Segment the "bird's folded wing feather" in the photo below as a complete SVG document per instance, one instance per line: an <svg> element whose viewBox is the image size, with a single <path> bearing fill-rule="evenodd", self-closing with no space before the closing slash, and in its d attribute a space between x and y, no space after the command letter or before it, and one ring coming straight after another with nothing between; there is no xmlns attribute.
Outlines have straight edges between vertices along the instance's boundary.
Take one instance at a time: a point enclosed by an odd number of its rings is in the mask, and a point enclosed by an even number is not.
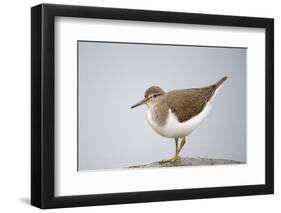
<svg viewBox="0 0 281 213"><path fill-rule="evenodd" d="M207 103L213 95L216 89L216 85L212 85L207 87L201 88L190 89L180 90L176 90L169 92L169 99L168 106L175 114L179 122L184 122L188 120L197 115L203 110ZM176 95L174 94L177 93Z"/></svg>

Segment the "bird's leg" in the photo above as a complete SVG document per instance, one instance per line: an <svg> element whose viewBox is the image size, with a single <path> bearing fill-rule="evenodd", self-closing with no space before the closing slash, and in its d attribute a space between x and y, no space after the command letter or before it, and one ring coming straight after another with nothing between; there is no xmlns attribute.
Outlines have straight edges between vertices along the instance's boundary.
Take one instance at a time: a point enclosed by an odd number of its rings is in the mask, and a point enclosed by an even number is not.
<svg viewBox="0 0 281 213"><path fill-rule="evenodd" d="M169 163L170 162L174 162L180 160L181 158L179 154L185 143L185 137L183 137L182 139L181 137L181 142L178 148L178 143L176 146L176 152L174 157L170 159ZM179 138L176 140L179 141Z"/></svg>
<svg viewBox="0 0 281 213"><path fill-rule="evenodd" d="M177 156L180 157L179 154L181 150L185 144L186 143L185 138L184 136L181 141L180 147L178 149Z"/></svg>
<svg viewBox="0 0 281 213"><path fill-rule="evenodd" d="M181 144L182 145L181 143L179 148L178 146L179 142L179 138L175 138L175 154L172 158L160 161L161 164L165 163L176 162L174 161L179 160L181 159L179 155L178 155L181 148Z"/></svg>
<svg viewBox="0 0 281 213"><path fill-rule="evenodd" d="M182 159L181 158L179 155L180 152L186 142L185 139L185 137L184 137L182 138L181 139L181 143L179 147L178 146L174 159L175 157L174 161Z"/></svg>

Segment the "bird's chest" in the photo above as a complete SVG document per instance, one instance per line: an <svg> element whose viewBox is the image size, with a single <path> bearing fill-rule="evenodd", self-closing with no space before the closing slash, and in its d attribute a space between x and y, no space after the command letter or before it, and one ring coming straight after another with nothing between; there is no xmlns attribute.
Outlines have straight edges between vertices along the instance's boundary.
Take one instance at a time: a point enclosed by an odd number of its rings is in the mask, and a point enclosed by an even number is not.
<svg viewBox="0 0 281 213"><path fill-rule="evenodd" d="M148 122L154 127L154 126L158 126L160 127L165 125L169 112L168 109L162 108L160 108L156 106L154 107L152 107L148 110L147 115Z"/></svg>
<svg viewBox="0 0 281 213"><path fill-rule="evenodd" d="M148 109L147 114L147 120L150 125L154 130L158 132L160 131L162 127L159 123L159 116L156 110L150 109Z"/></svg>
<svg viewBox="0 0 281 213"><path fill-rule="evenodd" d="M147 118L149 123L152 124L157 124L157 121L159 117L157 112L153 109L148 109L147 114Z"/></svg>
<svg viewBox="0 0 281 213"><path fill-rule="evenodd" d="M159 110L156 110L152 108L147 110L147 118L148 122L153 129L158 133L161 135L166 137L166 129L167 119L169 115L169 111L167 110L168 111L166 115L164 114L160 114L164 112L159 112Z"/></svg>

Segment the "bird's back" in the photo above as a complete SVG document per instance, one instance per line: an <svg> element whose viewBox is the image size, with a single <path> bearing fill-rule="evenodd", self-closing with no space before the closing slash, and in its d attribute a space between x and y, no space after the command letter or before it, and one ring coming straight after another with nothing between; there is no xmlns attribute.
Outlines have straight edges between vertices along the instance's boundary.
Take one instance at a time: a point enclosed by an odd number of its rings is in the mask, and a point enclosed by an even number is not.
<svg viewBox="0 0 281 213"><path fill-rule="evenodd" d="M168 106L171 110L176 116L179 122L184 122L199 114L203 110L214 94L215 92L226 79L226 77L225 77L220 80L214 84L206 87L201 88L197 88L178 90L174 90L169 92L165 94L167 97L167 102Z"/></svg>

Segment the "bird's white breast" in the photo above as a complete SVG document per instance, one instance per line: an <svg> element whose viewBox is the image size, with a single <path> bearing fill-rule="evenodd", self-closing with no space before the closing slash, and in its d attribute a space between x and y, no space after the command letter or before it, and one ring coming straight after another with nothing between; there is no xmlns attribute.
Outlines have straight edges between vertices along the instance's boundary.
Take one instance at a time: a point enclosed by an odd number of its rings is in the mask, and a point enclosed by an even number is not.
<svg viewBox="0 0 281 213"><path fill-rule="evenodd" d="M177 118L173 112L169 109L169 114L166 122L164 126L159 126L153 119L153 109L148 109L147 116L148 121L152 128L159 134L164 137L171 138L180 138L189 135L193 130L197 128L202 121L206 118L212 106L208 103L205 107L200 113L189 120L181 123L177 120Z"/></svg>

